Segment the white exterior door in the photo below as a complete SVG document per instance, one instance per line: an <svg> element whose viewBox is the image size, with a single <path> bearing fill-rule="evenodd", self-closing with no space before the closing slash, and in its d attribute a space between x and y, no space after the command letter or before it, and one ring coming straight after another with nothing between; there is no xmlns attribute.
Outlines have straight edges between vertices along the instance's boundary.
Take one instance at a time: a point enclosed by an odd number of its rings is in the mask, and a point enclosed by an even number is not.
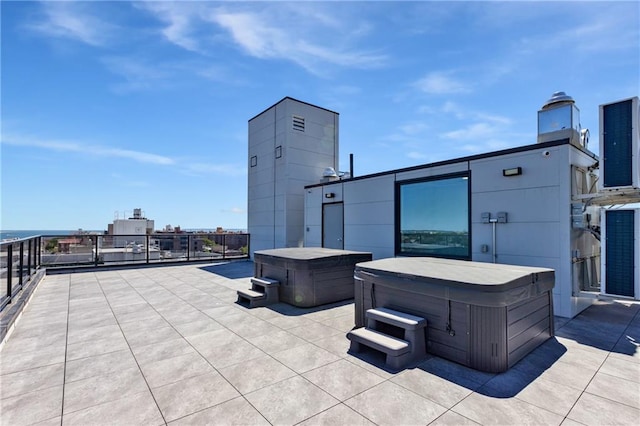
<svg viewBox="0 0 640 426"><path fill-rule="evenodd" d="M322 226L323 232L322 246L326 248L343 249L344 245L343 239L344 235L343 220L343 203L323 204L323 222Z"/></svg>

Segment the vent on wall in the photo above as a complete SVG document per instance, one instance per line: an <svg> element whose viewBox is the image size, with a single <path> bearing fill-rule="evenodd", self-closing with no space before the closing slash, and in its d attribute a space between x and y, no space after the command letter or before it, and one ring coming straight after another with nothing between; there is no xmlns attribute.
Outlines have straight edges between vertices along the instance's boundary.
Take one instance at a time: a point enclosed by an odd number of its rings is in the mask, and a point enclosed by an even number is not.
<svg viewBox="0 0 640 426"><path fill-rule="evenodd" d="M292 118L292 125L294 130L296 130L304 132L305 130L305 118L300 116L293 115Z"/></svg>
<svg viewBox="0 0 640 426"><path fill-rule="evenodd" d="M628 189L640 189L640 170L639 163L640 149L638 141L640 132L639 125L639 103L638 96L609 104L600 105L600 141L601 170L600 189L618 191Z"/></svg>

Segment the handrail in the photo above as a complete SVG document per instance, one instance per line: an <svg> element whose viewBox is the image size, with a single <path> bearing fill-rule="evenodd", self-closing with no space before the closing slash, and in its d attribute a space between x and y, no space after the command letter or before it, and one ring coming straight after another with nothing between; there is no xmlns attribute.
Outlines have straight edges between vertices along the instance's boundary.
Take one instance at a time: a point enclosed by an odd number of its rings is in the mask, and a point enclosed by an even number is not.
<svg viewBox="0 0 640 426"><path fill-rule="evenodd" d="M159 233L142 235L136 234L99 234L41 235L4 241L0 242L0 281L6 285L0 285L0 313L4 310L41 268L54 269L74 267L93 268L134 265L158 265L174 263L197 262L233 259L248 259L250 251L250 235L246 233L197 233Z"/></svg>

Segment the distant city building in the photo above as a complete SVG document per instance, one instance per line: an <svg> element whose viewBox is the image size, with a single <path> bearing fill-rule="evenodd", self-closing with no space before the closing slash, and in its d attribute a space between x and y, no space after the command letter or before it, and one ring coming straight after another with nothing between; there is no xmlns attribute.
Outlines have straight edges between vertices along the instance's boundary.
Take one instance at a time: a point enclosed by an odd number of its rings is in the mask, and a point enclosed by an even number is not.
<svg viewBox="0 0 640 426"><path fill-rule="evenodd" d="M152 234L154 231L154 220L151 220L144 217L140 208L135 208L133 211L133 216L126 219L118 219L118 212L112 224L108 224L107 234L121 237L114 237L114 247L125 247L129 243L134 242L138 244L144 244L146 241L146 235Z"/></svg>

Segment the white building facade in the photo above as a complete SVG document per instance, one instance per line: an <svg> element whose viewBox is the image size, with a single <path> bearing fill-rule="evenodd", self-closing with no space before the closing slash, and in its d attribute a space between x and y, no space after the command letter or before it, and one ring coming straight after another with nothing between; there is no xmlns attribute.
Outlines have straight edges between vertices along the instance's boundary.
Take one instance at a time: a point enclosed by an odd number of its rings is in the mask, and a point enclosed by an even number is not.
<svg viewBox="0 0 640 426"><path fill-rule="evenodd" d="M318 181L325 169L329 167L337 170L338 146L338 113L287 97L249 120L248 125L248 231L251 236L250 256L257 250L302 246L304 239L304 186Z"/></svg>

